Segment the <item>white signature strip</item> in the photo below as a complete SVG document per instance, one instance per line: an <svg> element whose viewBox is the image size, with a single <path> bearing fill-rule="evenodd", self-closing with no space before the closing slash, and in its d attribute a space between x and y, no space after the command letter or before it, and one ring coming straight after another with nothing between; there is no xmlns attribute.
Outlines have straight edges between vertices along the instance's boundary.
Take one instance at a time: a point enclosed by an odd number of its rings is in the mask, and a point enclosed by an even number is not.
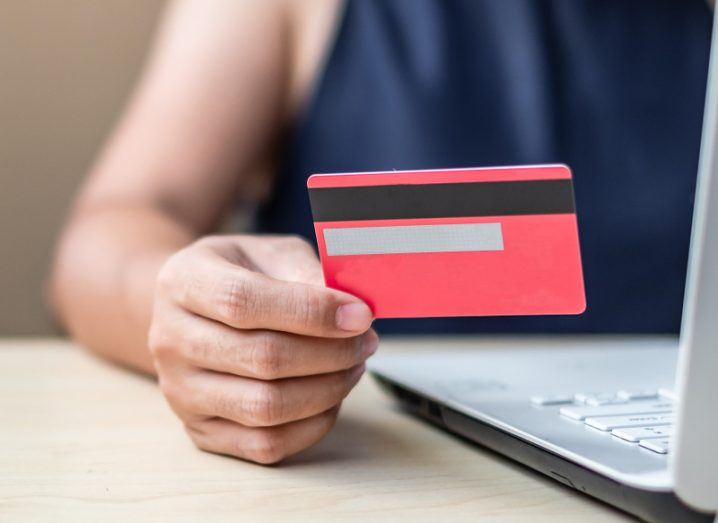
<svg viewBox="0 0 718 523"><path fill-rule="evenodd" d="M478 251L504 251L503 237L500 223L471 223L465 224L418 225L339 228L327 228L323 230L327 254L331 256L383 254Z"/></svg>

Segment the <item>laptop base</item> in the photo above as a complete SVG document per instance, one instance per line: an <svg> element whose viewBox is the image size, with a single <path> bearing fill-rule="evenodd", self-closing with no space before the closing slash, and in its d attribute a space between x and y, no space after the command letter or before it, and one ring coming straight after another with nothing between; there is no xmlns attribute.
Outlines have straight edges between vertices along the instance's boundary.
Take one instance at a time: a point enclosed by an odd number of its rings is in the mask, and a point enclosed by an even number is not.
<svg viewBox="0 0 718 523"><path fill-rule="evenodd" d="M423 395L373 373L374 377L386 392L398 400L405 410L457 436L491 450L539 472L571 488L600 500L651 523L682 522L713 523L714 515L698 512L686 506L671 492L659 492L644 490L623 484L601 475L510 434L434 401Z"/></svg>

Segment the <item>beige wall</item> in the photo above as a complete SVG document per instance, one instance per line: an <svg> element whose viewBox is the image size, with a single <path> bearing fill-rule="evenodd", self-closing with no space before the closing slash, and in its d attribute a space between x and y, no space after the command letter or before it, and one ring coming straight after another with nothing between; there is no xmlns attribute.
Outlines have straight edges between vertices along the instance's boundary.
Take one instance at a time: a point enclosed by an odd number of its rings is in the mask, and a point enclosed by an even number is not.
<svg viewBox="0 0 718 523"><path fill-rule="evenodd" d="M52 326L43 305L42 288L54 237L71 195L121 107L140 66L163 0L0 0L0 335L52 333Z"/></svg>

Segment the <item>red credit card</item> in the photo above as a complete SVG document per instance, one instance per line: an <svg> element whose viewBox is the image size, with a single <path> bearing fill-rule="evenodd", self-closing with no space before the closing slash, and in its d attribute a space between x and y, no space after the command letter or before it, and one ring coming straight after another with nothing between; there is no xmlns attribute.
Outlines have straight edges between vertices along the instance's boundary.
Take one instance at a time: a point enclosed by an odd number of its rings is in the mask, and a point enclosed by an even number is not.
<svg viewBox="0 0 718 523"><path fill-rule="evenodd" d="M312 175L307 182L322 266L327 286L347 292L363 299L378 318L419 317L578 314L585 310L585 296L571 172L564 164L538 166L330 174Z"/></svg>

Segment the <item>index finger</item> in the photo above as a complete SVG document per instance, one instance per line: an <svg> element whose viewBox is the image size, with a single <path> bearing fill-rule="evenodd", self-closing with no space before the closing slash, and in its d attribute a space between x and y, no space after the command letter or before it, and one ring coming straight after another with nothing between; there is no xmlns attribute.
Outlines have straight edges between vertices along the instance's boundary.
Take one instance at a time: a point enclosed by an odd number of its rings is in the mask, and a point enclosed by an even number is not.
<svg viewBox="0 0 718 523"><path fill-rule="evenodd" d="M239 329L267 329L320 337L350 337L367 331L371 326L373 315L369 306L355 296L317 285L283 281L234 265L220 258L208 257L199 262L188 274L191 281L184 282L173 293L174 298L181 306L194 313Z"/></svg>

